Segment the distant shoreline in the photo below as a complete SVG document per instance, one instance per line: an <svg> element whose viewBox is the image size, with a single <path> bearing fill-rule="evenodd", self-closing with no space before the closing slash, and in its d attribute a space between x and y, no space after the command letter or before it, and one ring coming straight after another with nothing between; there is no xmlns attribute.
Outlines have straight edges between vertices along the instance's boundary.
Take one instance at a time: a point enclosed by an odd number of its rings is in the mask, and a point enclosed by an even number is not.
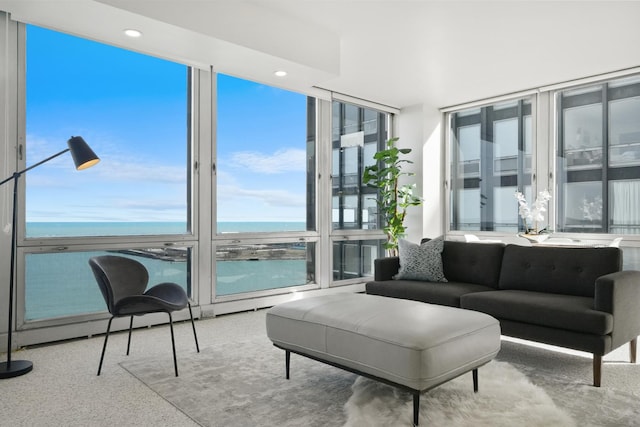
<svg viewBox="0 0 640 427"><path fill-rule="evenodd" d="M77 237L169 234L185 234L187 222L27 222L27 237ZM217 261L249 261L272 260L306 260L306 245L297 243L286 244L275 243L273 244L226 244L217 248L216 257ZM301 231L306 229L306 224L302 222L235 222L218 222L220 233L231 234L251 232L262 232ZM119 253L170 262L187 262L189 249L173 246L160 248L137 248L113 250L109 252Z"/></svg>
<svg viewBox="0 0 640 427"><path fill-rule="evenodd" d="M219 248L216 252L216 257L217 261L239 261L294 260L306 260L306 248L296 248L266 245L238 245L236 246L227 246ZM171 247L159 249L152 248L146 249L127 249L111 250L108 252L118 253L171 262L186 262L188 259L188 248Z"/></svg>
<svg viewBox="0 0 640 427"><path fill-rule="evenodd" d="M26 232L27 238L79 237L104 236L155 235L179 235L188 233L187 222L183 221L113 222L57 222L27 221L26 226ZM218 222L216 232L220 234L227 234L257 232L285 232L306 231L306 221L283 221L279 222L271 221L255 221L251 222L235 221L228 222Z"/></svg>

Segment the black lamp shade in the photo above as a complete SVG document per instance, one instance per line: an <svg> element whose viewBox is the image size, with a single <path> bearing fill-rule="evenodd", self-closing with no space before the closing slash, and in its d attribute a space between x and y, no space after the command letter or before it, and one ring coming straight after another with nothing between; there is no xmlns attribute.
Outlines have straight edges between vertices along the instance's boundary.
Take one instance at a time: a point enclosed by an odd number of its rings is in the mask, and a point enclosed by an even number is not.
<svg viewBox="0 0 640 427"><path fill-rule="evenodd" d="M81 136L72 136L67 143L77 170L81 170L86 169L97 164L100 160L97 156L84 140Z"/></svg>

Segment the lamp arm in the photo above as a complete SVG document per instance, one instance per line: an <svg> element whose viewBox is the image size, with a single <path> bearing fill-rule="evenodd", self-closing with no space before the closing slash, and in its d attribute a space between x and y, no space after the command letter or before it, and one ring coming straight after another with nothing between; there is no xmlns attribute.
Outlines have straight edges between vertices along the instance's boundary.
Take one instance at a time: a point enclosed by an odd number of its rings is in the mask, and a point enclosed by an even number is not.
<svg viewBox="0 0 640 427"><path fill-rule="evenodd" d="M69 151L70 151L69 147L51 156L20 171L15 172L13 175L0 182L0 186L1 185L15 178L20 176L26 172L53 159Z"/></svg>
<svg viewBox="0 0 640 427"><path fill-rule="evenodd" d="M10 267L9 290L9 301L7 335L7 361L0 363L0 379L15 377L25 374L31 371L33 367L32 361L16 361L12 363L11 357L13 325L14 286L15 266L15 258L17 242L16 228L17 216L17 205L18 183L20 176L26 172L63 154L70 150L77 169L83 169L92 166L97 163L99 159L88 146L84 140L80 137L72 137L68 142L69 147L55 154L20 171L16 171L8 178L0 182L0 186L11 180L14 182L13 191L13 211L11 225L11 244Z"/></svg>

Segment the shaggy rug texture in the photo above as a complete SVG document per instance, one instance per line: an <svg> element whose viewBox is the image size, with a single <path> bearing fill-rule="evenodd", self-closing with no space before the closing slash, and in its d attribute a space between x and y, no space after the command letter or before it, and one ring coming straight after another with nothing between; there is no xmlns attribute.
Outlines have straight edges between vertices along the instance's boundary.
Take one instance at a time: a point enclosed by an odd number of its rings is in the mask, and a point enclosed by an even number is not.
<svg viewBox="0 0 640 427"><path fill-rule="evenodd" d="M284 352L272 346L266 337L258 337L250 341L234 342L224 347L208 347L197 353L179 356L180 377L174 377L172 366L164 358L148 356L128 360L120 364L133 375L202 426L316 426L321 427L340 426L359 427L412 425L412 396L397 389L294 354L291 360L291 380L284 379ZM479 369L479 393L473 393L471 372L424 393L421 398L420 424L427 426L573 426L577 424L567 411L560 409L543 389L531 383L526 376L508 363L493 361Z"/></svg>
<svg viewBox="0 0 640 427"><path fill-rule="evenodd" d="M471 374L464 375L422 394L420 412L420 424L428 426L478 426L509 427L518 425L537 426L572 426L577 425L566 412L558 408L544 390L534 385L516 369L507 363L494 360L479 369L479 393L473 393ZM352 386L353 394L345 406L347 417L346 427L412 425L412 398L410 394L365 378L359 377Z"/></svg>

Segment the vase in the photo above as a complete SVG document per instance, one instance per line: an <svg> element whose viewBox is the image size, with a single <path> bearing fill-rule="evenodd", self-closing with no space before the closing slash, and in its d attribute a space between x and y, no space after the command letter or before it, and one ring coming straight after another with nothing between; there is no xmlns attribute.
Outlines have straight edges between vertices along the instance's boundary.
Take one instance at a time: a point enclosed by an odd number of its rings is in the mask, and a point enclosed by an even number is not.
<svg viewBox="0 0 640 427"><path fill-rule="evenodd" d="M519 233L518 236L526 239L532 243L532 244L536 244L541 243L549 238L551 236L548 234L539 234L523 233Z"/></svg>

